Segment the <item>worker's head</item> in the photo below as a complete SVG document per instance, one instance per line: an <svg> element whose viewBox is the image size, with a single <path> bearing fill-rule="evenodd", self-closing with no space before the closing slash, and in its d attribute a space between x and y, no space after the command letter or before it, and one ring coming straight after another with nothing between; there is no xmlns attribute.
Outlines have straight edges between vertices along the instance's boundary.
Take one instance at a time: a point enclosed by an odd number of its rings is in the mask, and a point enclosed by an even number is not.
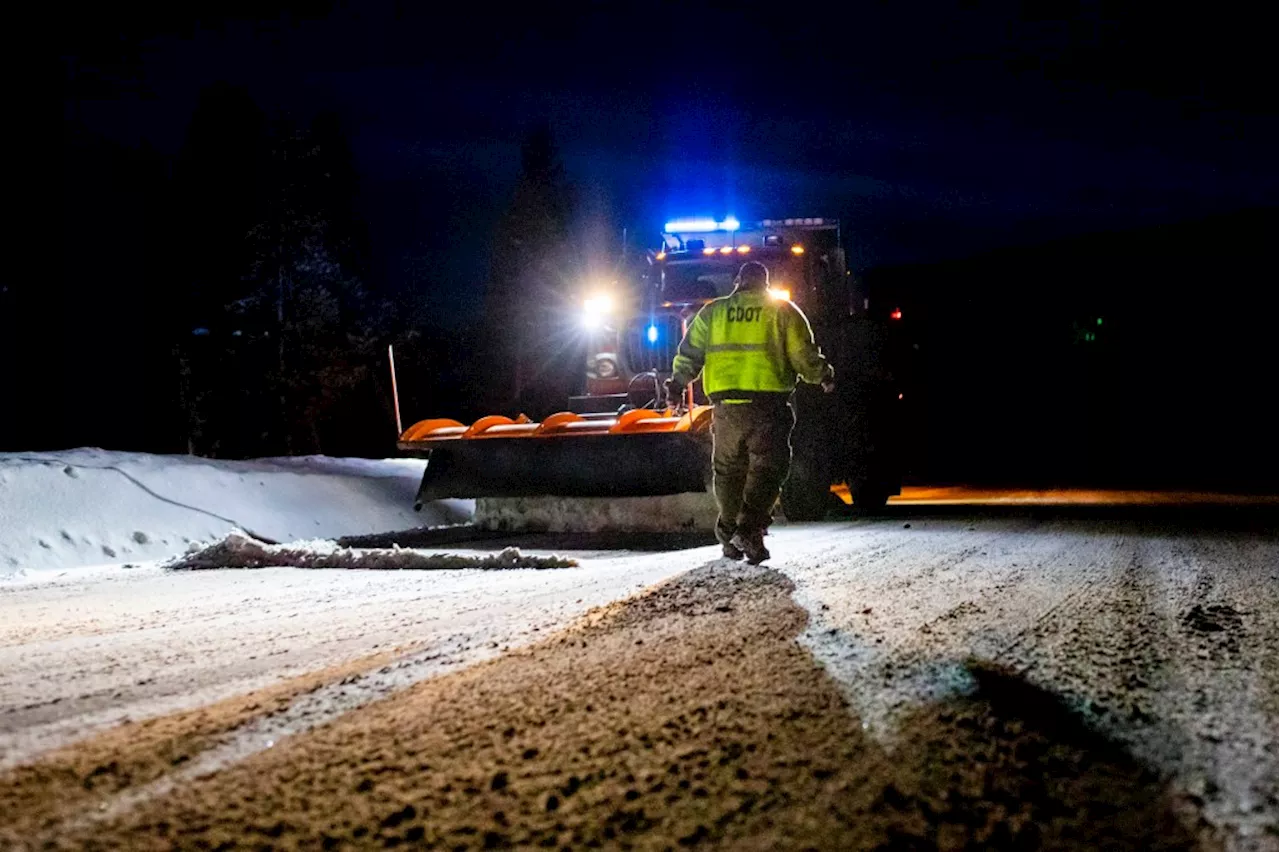
<svg viewBox="0 0 1280 852"><path fill-rule="evenodd" d="M735 282L735 288L743 290L762 290L767 289L769 281L769 272L765 265L756 261L748 261L741 266Z"/></svg>

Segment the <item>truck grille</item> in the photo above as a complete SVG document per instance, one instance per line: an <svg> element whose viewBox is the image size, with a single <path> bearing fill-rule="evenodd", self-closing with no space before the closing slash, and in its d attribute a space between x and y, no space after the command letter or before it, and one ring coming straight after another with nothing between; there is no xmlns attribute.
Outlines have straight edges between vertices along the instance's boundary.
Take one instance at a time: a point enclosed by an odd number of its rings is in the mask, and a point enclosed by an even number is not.
<svg viewBox="0 0 1280 852"><path fill-rule="evenodd" d="M681 340L681 321L676 314L659 314L652 317L644 316L629 320L622 338L622 356L624 368L632 375L652 370L666 373L671 371L672 362ZM650 327L657 329L656 340L650 341Z"/></svg>

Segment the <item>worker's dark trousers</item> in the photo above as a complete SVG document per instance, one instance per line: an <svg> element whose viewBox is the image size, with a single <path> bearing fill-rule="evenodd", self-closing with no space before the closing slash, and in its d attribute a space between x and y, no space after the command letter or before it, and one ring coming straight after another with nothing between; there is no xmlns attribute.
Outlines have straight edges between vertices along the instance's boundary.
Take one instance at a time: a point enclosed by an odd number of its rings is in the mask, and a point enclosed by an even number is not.
<svg viewBox="0 0 1280 852"><path fill-rule="evenodd" d="M777 400L769 399L738 403L715 403L713 424L713 457L714 491L719 511L716 533L721 543L727 543L735 532L763 532L769 525L773 509L789 470L791 455L790 436L795 423L795 415L788 396L779 394Z"/></svg>

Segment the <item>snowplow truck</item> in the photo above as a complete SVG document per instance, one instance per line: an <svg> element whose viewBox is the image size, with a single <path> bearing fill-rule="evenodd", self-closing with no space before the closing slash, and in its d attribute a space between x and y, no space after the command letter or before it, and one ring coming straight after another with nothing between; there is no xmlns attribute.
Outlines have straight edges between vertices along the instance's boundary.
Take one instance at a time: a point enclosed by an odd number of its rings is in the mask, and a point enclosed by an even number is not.
<svg viewBox="0 0 1280 852"><path fill-rule="evenodd" d="M794 301L808 315L820 346L836 369L836 393L801 385L796 392L797 426L793 436L793 462L780 502L788 520L818 520L840 506L875 509L900 490L896 424L902 395L887 356L902 313L891 306L872 305L846 267L838 221L819 217L753 221L696 219L667 222L659 248L647 251L644 271L631 286L616 285L583 293L581 325L588 349L584 393L568 397L568 409L538 422L519 416L490 415L467 425L447 418L416 422L399 437L401 452L428 459L416 504L447 497L630 497L709 491L713 410L696 381L680 400L664 400L662 389L678 345L695 313L709 301L730 294L740 265L754 259L769 267L771 296Z"/></svg>

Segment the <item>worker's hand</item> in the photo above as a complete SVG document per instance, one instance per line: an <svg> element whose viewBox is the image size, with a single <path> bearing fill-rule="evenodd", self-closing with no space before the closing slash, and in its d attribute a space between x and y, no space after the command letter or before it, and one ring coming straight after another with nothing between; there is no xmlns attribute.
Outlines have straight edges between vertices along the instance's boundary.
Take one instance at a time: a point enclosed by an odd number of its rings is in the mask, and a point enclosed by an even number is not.
<svg viewBox="0 0 1280 852"><path fill-rule="evenodd" d="M821 383L821 387L824 392L829 394L835 391L836 387L835 380L830 378L822 381Z"/></svg>
<svg viewBox="0 0 1280 852"><path fill-rule="evenodd" d="M669 377L664 383L666 405L679 407L683 399L685 389L685 385L677 381L674 377Z"/></svg>

